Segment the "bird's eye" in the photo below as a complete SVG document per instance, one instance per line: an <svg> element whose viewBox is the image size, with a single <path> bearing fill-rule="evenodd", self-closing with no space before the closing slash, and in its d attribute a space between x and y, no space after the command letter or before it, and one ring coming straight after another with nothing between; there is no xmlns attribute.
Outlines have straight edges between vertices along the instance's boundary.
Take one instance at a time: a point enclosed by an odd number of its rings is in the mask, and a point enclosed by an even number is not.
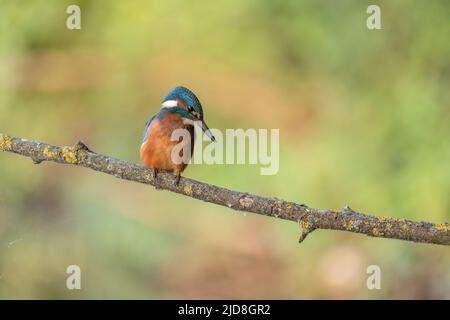
<svg viewBox="0 0 450 320"><path fill-rule="evenodd" d="M188 106L188 110L189 112L193 112L194 110L195 109L191 106Z"/></svg>

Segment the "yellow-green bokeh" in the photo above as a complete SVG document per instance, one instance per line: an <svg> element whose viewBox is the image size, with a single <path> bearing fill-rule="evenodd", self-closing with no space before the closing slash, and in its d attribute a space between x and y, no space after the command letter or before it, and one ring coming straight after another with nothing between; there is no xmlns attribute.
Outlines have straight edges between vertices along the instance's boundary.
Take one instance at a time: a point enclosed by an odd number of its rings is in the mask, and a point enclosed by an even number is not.
<svg viewBox="0 0 450 320"><path fill-rule="evenodd" d="M280 128L280 170L276 176L260 176L258 166L226 165L218 166L194 165L185 170L185 176L233 189L281 198L320 208L338 209L348 205L357 210L379 215L437 222L450 221L450 2L443 0L421 1L375 1L382 9L382 30L368 30L366 7L374 1L345 0L339 1L294 0L140 1L99 0L85 1L35 0L28 1L2 0L0 4L0 132L66 146L82 139L92 150L138 163L142 129L147 119L159 109L161 97L173 86L186 85L200 96L209 126L223 130L227 128ZM5 153L0 155L0 298L293 298L450 298L450 253L447 247L408 243L324 230L314 232L300 246L297 242L298 230L296 224L254 215L243 216L230 210L79 168L47 163L36 166L28 159ZM82 291L68 291L65 286L67 265L78 264L82 271ZM366 266L378 264L382 271L382 290L366 289ZM78 4L81 8L82 30L66 29L67 5Z"/></svg>

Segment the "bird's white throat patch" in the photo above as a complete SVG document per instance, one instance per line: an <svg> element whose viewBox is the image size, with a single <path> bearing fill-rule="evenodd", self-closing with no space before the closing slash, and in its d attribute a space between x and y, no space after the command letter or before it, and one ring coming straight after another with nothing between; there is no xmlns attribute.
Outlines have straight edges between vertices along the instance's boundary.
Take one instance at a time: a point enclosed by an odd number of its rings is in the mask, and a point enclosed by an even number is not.
<svg viewBox="0 0 450 320"><path fill-rule="evenodd" d="M190 125L194 126L194 121L190 119L184 118L183 119L183 124L188 125Z"/></svg>

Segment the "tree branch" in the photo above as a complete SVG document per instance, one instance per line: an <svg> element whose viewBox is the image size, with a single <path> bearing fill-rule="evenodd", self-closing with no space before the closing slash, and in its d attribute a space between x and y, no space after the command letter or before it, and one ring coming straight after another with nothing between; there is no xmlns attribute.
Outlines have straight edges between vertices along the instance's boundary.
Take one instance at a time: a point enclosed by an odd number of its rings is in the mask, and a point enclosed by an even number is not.
<svg viewBox="0 0 450 320"><path fill-rule="evenodd" d="M13 137L0 133L0 151L7 151L31 158L35 164L47 161L80 166L112 175L118 178L147 184L197 199L223 206L236 210L250 212L286 220L297 222L301 229L299 242L303 241L308 234L317 229L332 229L364 234L375 237L398 239L416 242L450 245L450 224L435 224L428 222L417 222L404 219L377 217L357 212L347 206L339 211L314 209L304 205L273 198L259 196L231 190L182 177L178 186L174 184L175 176L169 173L160 172L155 182L152 176L152 170L138 165L93 152L80 142L73 146L56 146L45 143Z"/></svg>

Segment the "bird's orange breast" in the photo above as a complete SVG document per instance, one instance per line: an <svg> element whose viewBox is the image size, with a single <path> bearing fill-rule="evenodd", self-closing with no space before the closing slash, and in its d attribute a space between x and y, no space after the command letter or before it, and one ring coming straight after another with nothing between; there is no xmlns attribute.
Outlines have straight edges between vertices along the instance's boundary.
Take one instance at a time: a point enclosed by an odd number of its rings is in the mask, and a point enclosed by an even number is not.
<svg viewBox="0 0 450 320"><path fill-rule="evenodd" d="M188 164L186 163L176 163L172 158L172 151L175 146L180 143L191 143L191 152L190 156L192 156L194 142L193 133L193 126L184 124L182 117L178 114L169 112L164 115L163 118L153 120L147 130L147 139L141 146L140 155L145 167L158 169L168 171L182 172ZM189 141L173 141L171 137L174 130L178 129L187 129L190 134Z"/></svg>

